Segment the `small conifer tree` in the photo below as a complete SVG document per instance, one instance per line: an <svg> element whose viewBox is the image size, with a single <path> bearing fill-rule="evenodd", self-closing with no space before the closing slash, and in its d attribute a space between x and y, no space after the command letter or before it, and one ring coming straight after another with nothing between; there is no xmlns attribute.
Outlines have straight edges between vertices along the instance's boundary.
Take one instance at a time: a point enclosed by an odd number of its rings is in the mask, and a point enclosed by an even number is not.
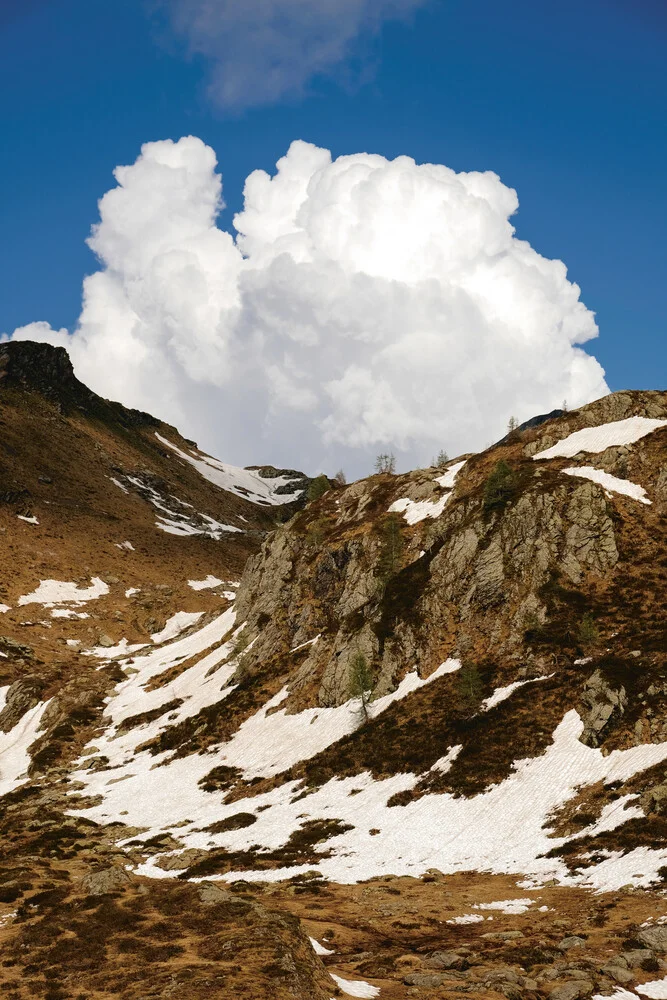
<svg viewBox="0 0 667 1000"><path fill-rule="evenodd" d="M374 467L375 472L381 474L395 474L396 468L396 460L394 454L392 452L377 454Z"/></svg>
<svg viewBox="0 0 667 1000"><path fill-rule="evenodd" d="M471 711L476 708L481 698L483 691L483 684L478 667L473 664L464 664L458 673L457 680L457 689L459 698L465 708Z"/></svg>
<svg viewBox="0 0 667 1000"><path fill-rule="evenodd" d="M510 499L514 490L516 483L515 477L508 463L504 460L499 460L484 484L484 506L485 510L501 507Z"/></svg>
<svg viewBox="0 0 667 1000"><path fill-rule="evenodd" d="M363 724L369 720L369 707L373 685L373 679L371 670L365 655L359 651L353 655L349 670L349 694L352 699L359 699L359 713Z"/></svg>
<svg viewBox="0 0 667 1000"><path fill-rule="evenodd" d="M326 493L330 487L326 475L322 474L310 481L307 492L307 498L309 502L311 502L318 499Z"/></svg>

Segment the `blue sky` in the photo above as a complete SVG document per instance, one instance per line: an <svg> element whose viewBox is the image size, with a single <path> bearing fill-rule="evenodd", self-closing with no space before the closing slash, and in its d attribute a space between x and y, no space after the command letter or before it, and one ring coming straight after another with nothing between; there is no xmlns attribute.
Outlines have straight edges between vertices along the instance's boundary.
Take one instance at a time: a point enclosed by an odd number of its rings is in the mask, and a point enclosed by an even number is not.
<svg viewBox="0 0 667 1000"><path fill-rule="evenodd" d="M193 133L215 148L221 166L228 209L222 224L240 207L243 178L255 167L270 170L294 138L303 138L340 154L366 151L446 164L457 170L493 170L519 194L520 210L514 221L518 234L545 256L563 259L587 306L596 312L601 336L587 346L605 368L610 388L665 387L666 361L664 238L667 207L664 167L667 154L667 14L653 0L563 0L558 4L536 4L527 0L426 3L408 23L386 23L379 35L355 53L355 68L364 63L361 82L342 64L332 78L310 80L305 95L233 113L218 109L206 94L206 59L185 57L183 44L137 0L98 4L85 0L7 3L0 14L0 94L3 138L0 165L2 235L0 331L38 319L72 328L80 309L81 277L95 269L95 260L83 242L97 216L96 201L113 183L111 173L116 164L134 162L142 142Z"/></svg>

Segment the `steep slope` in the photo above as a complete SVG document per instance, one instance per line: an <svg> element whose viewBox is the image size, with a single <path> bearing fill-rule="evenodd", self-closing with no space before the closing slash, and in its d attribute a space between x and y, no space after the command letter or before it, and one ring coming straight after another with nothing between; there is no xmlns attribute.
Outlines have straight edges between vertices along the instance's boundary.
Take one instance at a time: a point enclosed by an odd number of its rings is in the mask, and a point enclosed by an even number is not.
<svg viewBox="0 0 667 1000"><path fill-rule="evenodd" d="M661 924L667 869L667 680L666 645L667 393L633 393L611 395L578 411L533 421L483 453L402 476L382 475L329 491L293 516L260 542L267 511L255 513L256 535L169 537L164 554L151 497L145 498L147 566L156 551L173 612L183 613L149 640L121 609L113 637L119 644L79 659L67 685L42 683L54 668L46 647L38 670L13 646L1 662L14 671L0 722L7 735L0 754L5 806L7 991L9 996L134 996L201 995L216 973L221 996L450 996L452 992L568 1000L623 988L659 998L667 970L667 929ZM228 472L167 429L138 414L137 442L164 476L178 462L168 490L220 524L233 522L238 496L248 482ZM185 573L216 574L210 551L241 562L255 539L237 590L187 588ZM71 957L83 932L80 910L109 923L88 966ZM110 590L76 607L125 606L103 575L88 570L87 587ZM131 487L136 469L116 454L114 478ZM18 631L26 591L14 590L8 615ZM62 618L63 640L89 626L84 619ZM154 987L136 979L146 961L153 963ZM57 967L70 978L49 994ZM140 501L116 487L126 510ZM211 480L197 495L202 461ZM87 894L91 876L99 877L100 896ZM72 593L55 610L73 610Z"/></svg>

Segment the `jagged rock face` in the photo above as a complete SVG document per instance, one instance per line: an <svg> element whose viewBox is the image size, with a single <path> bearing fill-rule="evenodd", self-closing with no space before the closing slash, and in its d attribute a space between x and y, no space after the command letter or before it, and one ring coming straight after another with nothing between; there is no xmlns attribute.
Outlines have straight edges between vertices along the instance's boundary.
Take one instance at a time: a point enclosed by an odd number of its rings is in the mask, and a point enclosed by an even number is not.
<svg viewBox="0 0 667 1000"><path fill-rule="evenodd" d="M601 591L612 584L624 535L638 530L648 542L663 510L664 452L659 437L645 437L632 446L609 447L599 454L581 456L578 465L590 464L618 478L640 481L653 497L653 507L641 509L634 500L620 500L595 482L561 473L566 460L534 461L533 456L578 430L633 416L666 417L665 394L619 394L513 435L489 452L469 458L459 473L454 490L438 517L428 516L411 526L401 519L401 559L388 579L382 575L383 531L392 502L403 496L415 504L436 504L446 491L437 485L436 469L396 477L378 476L329 493L265 543L261 552L247 563L238 599L238 611L257 640L244 662L244 672L259 668L270 651L291 649L322 633L291 682L294 695L308 689L321 705L341 704L349 695L349 663L359 650L373 662L377 697L388 692L415 663L426 673L449 655L508 659L524 652L524 629L550 621L555 585L583 594ZM510 463L514 486L507 501L490 505L484 488L498 460ZM544 657L528 652L537 669L547 669Z"/></svg>

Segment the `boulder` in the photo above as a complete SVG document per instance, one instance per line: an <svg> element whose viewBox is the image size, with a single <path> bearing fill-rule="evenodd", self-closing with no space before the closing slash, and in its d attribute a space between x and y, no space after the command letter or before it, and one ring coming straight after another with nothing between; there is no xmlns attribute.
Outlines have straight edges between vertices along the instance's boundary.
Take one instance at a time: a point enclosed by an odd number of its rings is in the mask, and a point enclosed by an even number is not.
<svg viewBox="0 0 667 1000"><path fill-rule="evenodd" d="M645 928L640 931L637 936L638 940L643 944L657 952L662 953L667 952L667 925L660 925ZM646 958L653 957L653 956L647 954Z"/></svg>
<svg viewBox="0 0 667 1000"><path fill-rule="evenodd" d="M593 990L593 983L589 980L579 979L556 986L549 995L549 1000L578 1000L578 998L590 996Z"/></svg>

